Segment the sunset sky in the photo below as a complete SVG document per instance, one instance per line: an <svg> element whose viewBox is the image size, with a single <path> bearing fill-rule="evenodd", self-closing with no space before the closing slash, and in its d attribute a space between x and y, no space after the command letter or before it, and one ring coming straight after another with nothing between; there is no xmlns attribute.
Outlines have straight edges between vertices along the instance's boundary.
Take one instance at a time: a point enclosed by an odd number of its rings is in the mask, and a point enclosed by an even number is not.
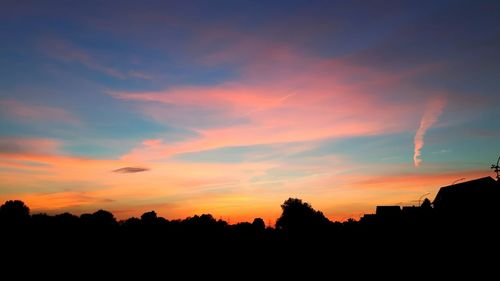
<svg viewBox="0 0 500 281"><path fill-rule="evenodd" d="M281 212L280 204L289 197L300 197L334 221L373 212L376 205L390 204L415 205L424 193L432 200L439 188L459 179L494 175L489 168L500 155L500 1L102 1L0 1L0 200L21 199L35 212L58 213L67 211L78 214L105 208L121 219L152 210L170 220L208 212L233 223L261 217L272 225Z"/></svg>

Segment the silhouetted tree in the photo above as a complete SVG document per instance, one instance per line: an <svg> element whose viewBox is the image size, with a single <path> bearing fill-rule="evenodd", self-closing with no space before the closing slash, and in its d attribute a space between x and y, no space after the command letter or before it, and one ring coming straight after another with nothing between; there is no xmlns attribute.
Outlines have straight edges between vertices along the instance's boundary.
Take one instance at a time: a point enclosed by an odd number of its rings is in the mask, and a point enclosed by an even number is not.
<svg viewBox="0 0 500 281"><path fill-rule="evenodd" d="M427 198L425 198L421 205L421 208L425 210L429 210L433 208L432 207L431 201Z"/></svg>
<svg viewBox="0 0 500 281"><path fill-rule="evenodd" d="M157 215L155 211L149 211L151 212L147 212L141 215L141 221L145 223L154 223L158 219Z"/></svg>
<svg viewBox="0 0 500 281"><path fill-rule="evenodd" d="M103 210L98 210L98 211L92 214L82 214L80 217L82 223L87 224L93 227L113 227L118 225L117 221L116 220L111 212Z"/></svg>
<svg viewBox="0 0 500 281"><path fill-rule="evenodd" d="M254 228L252 224L248 222L240 222L233 226L233 227L238 233L239 234L248 235L253 233Z"/></svg>
<svg viewBox="0 0 500 281"><path fill-rule="evenodd" d="M40 213L38 214L33 214L31 217L31 222L34 226L39 227L47 227L52 226L53 220L55 218L44 213Z"/></svg>
<svg viewBox="0 0 500 281"><path fill-rule="evenodd" d="M62 213L64 214L59 214L54 216L54 222L58 227L67 228L65 229L71 228L75 228L79 225L80 221L79 217L69 213Z"/></svg>
<svg viewBox="0 0 500 281"><path fill-rule="evenodd" d="M252 223L252 226L258 231L264 231L265 229L265 224L262 218L255 218Z"/></svg>
<svg viewBox="0 0 500 281"><path fill-rule="evenodd" d="M425 198L420 207L421 210L419 219L419 223L425 225L429 225L433 223L434 218L435 214L432 205L431 201L427 198Z"/></svg>
<svg viewBox="0 0 500 281"><path fill-rule="evenodd" d="M125 227L126 228L139 228L141 225L141 220L135 217L132 217L124 221L121 221L121 225Z"/></svg>
<svg viewBox="0 0 500 281"><path fill-rule="evenodd" d="M9 200L4 203L0 208L0 221L7 223L21 224L25 223L29 220L30 216L30 212L29 208L25 204L25 203L19 200Z"/></svg>
<svg viewBox="0 0 500 281"><path fill-rule="evenodd" d="M325 227L331 222L324 216L322 212L314 210L311 205L297 198L290 198L281 205L282 211L283 209L282 215L278 219L276 225L277 229L278 229L290 232L300 232L315 231Z"/></svg>

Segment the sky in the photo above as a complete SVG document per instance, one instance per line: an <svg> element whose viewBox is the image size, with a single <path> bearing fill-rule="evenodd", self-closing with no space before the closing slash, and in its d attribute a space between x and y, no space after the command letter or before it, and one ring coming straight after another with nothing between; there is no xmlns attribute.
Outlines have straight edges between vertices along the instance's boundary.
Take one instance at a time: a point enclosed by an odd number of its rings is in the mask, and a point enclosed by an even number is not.
<svg viewBox="0 0 500 281"><path fill-rule="evenodd" d="M376 205L414 205L427 196L432 200L440 187L456 181L494 175L489 168L500 154L500 1L242 1L1 1L0 24L0 201L21 199L35 212L80 214L106 208L120 220L152 210L168 219L182 218L206 212L233 223L260 217L272 226L281 212L280 206L289 196L303 199L334 221L373 212Z"/></svg>

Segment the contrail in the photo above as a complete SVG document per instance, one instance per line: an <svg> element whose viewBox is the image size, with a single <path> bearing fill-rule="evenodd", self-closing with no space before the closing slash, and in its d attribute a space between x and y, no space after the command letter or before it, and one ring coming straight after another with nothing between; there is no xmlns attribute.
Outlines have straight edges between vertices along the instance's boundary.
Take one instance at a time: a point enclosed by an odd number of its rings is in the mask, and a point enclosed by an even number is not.
<svg viewBox="0 0 500 281"><path fill-rule="evenodd" d="M421 150L424 145L424 137L427 131L430 127L436 123L443 110L445 103L445 99L441 97L439 98L435 98L429 102L427 106L424 114L420 122L420 125L415 135L414 140L414 154L413 158L415 167L418 167L422 161L421 156Z"/></svg>

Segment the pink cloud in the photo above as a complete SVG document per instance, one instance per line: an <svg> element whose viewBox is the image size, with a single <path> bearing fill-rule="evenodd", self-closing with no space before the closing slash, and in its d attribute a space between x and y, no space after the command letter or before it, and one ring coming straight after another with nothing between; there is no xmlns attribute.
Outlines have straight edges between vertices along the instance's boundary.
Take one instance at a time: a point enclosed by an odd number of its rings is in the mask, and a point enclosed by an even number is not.
<svg viewBox="0 0 500 281"><path fill-rule="evenodd" d="M0 100L0 109L8 115L15 118L20 121L27 122L51 121L74 124L79 124L80 120L72 114L64 109L55 107L39 105L31 105L14 100Z"/></svg>
<svg viewBox="0 0 500 281"><path fill-rule="evenodd" d="M262 62L258 61L242 70L247 74L238 81L209 86L188 86L176 87L156 92L109 92L111 96L122 100L138 102L138 108L146 115L159 122L191 129L199 133L199 138L179 143L165 143L163 149L155 148L155 153L151 153L148 147L137 147L123 159L144 159L140 154L152 156L156 159L169 157L173 154L211 149L227 146L233 146L311 141L339 137L363 136L408 131L420 112L415 104L421 102L415 98L403 101L397 97L400 82L412 76L415 70L404 71L393 74L349 65L344 61L302 57L287 51L286 55L274 56L280 66L274 70L271 66L261 69ZM415 91L408 87L405 91L410 92Z"/></svg>
<svg viewBox="0 0 500 281"><path fill-rule="evenodd" d="M160 92L142 92L138 93L116 92L109 92L112 96L118 99L126 100L152 102L158 102L166 104L171 104L189 106L195 106L202 105L207 107L222 108L229 110L233 109L238 110L244 108L253 109L272 106L280 102L289 95L285 93L281 96L277 93L278 89L272 92L269 92L268 96L262 94L263 90L270 90L268 89L263 89L253 86L242 85L235 83L223 83L225 84L209 87L195 86L179 87Z"/></svg>
<svg viewBox="0 0 500 281"><path fill-rule="evenodd" d="M421 120L419 127L415 135L414 140L414 154L413 158L415 167L417 167L422 163L421 155L421 151L424 145L424 138L427 130L437 122L439 117L441 114L445 105L445 100L441 97L436 97L429 101Z"/></svg>
<svg viewBox="0 0 500 281"><path fill-rule="evenodd" d="M156 147L162 144L162 140L160 139L149 139L145 140L141 143L147 147Z"/></svg>

